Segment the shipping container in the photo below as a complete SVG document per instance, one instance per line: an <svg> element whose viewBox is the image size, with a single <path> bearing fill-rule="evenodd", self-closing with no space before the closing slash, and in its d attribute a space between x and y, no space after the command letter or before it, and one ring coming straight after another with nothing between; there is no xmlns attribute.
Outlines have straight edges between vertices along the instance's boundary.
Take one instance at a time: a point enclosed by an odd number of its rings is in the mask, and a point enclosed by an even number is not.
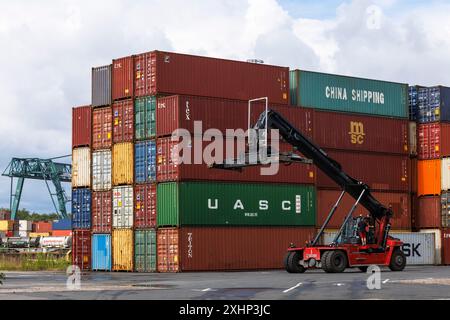
<svg viewBox="0 0 450 320"><path fill-rule="evenodd" d="M32 229L33 232L40 233L48 233L52 232L52 223L50 222L44 221L41 221L37 222L33 222ZM72 215L73 213L74 212L72 208Z"/></svg>
<svg viewBox="0 0 450 320"><path fill-rule="evenodd" d="M408 121L405 119L395 119L369 115L358 115L346 113L323 111L314 112L313 141L322 148L331 149L357 151L365 151L407 155L409 152L409 142L408 138L409 132Z"/></svg>
<svg viewBox="0 0 450 320"><path fill-rule="evenodd" d="M450 158L442 158L441 161L441 190L445 191L450 190Z"/></svg>
<svg viewBox="0 0 450 320"><path fill-rule="evenodd" d="M30 232L29 235L30 238L44 237L48 237L51 236L52 232ZM12 236L11 234L10 236Z"/></svg>
<svg viewBox="0 0 450 320"><path fill-rule="evenodd" d="M409 86L408 94L409 110L409 119L412 121L417 121L418 113L418 90L424 87L418 86Z"/></svg>
<svg viewBox="0 0 450 320"><path fill-rule="evenodd" d="M111 105L111 72L112 66L108 65L104 66L92 68L92 106L94 107L107 106Z"/></svg>
<svg viewBox="0 0 450 320"><path fill-rule="evenodd" d="M121 186L113 188L113 203L112 228L129 228L133 227L133 186Z"/></svg>
<svg viewBox="0 0 450 320"><path fill-rule="evenodd" d="M91 146L92 132L92 117L91 110L92 110L91 106L83 106L81 107L77 107L72 109L72 148L87 146Z"/></svg>
<svg viewBox="0 0 450 320"><path fill-rule="evenodd" d="M441 228L441 196L426 196L424 197L417 197L417 205L415 217L415 229L434 228Z"/></svg>
<svg viewBox="0 0 450 320"><path fill-rule="evenodd" d="M373 190L394 192L395 191L410 192L410 160L408 156L394 155L387 155L371 153L363 153L344 151L327 151L328 155L342 166L342 170L352 177L368 185ZM341 190L342 188L330 178L320 170L317 171L317 188L331 188Z"/></svg>
<svg viewBox="0 0 450 320"><path fill-rule="evenodd" d="M5 210L0 210L0 220L10 220L11 217L11 213L9 211Z"/></svg>
<svg viewBox="0 0 450 320"><path fill-rule="evenodd" d="M156 182L156 142L157 141L153 140L138 142L135 145L135 151L134 158L135 162L134 166L135 170L135 183L143 183Z"/></svg>
<svg viewBox="0 0 450 320"><path fill-rule="evenodd" d="M133 58L134 57L130 56L122 58L116 59L113 60L112 69L112 100L118 100L133 97Z"/></svg>
<svg viewBox="0 0 450 320"><path fill-rule="evenodd" d="M418 163L418 196L427 195L441 195L441 160L419 160Z"/></svg>
<svg viewBox="0 0 450 320"><path fill-rule="evenodd" d="M71 230L72 226L72 222L70 218L66 218L68 219L54 220L52 223L52 230Z"/></svg>
<svg viewBox="0 0 450 320"><path fill-rule="evenodd" d="M29 237L30 231L31 230L19 230L18 232L18 236L22 238L26 238Z"/></svg>
<svg viewBox="0 0 450 320"><path fill-rule="evenodd" d="M92 192L92 232L97 233L110 233L112 228L112 191L105 191L103 192Z"/></svg>
<svg viewBox="0 0 450 320"><path fill-rule="evenodd" d="M72 236L72 231L71 229L69 230L53 230L52 232L52 236L57 237L68 237Z"/></svg>
<svg viewBox="0 0 450 320"><path fill-rule="evenodd" d="M90 230L73 230L72 249L72 263L77 266L82 270L91 270L91 235Z"/></svg>
<svg viewBox="0 0 450 320"><path fill-rule="evenodd" d="M393 237L399 239L404 242L402 248L407 260L407 265L435 265L440 263L440 257L436 253L438 246L434 233L410 232L395 232L391 231L389 234ZM325 232L323 236L323 244L330 244L333 240L337 232Z"/></svg>
<svg viewBox="0 0 450 320"><path fill-rule="evenodd" d="M134 148L132 143L121 143L113 145L113 166L112 164L113 171L113 186L124 185L129 185L133 184L133 150Z"/></svg>
<svg viewBox="0 0 450 320"><path fill-rule="evenodd" d="M156 97L152 96L153 97L143 97L135 99L134 106L135 118L134 122L135 128L135 140L145 140L156 137Z"/></svg>
<svg viewBox="0 0 450 320"><path fill-rule="evenodd" d="M157 254L156 239L156 232L155 228L150 230L141 230L135 231L134 236L135 245L134 250L134 260L135 271L140 272L155 272L157 268L156 263Z"/></svg>
<svg viewBox="0 0 450 320"><path fill-rule="evenodd" d="M92 130L93 136L93 150L104 149L111 148L112 144L112 107L104 107L106 108L93 109L93 126Z"/></svg>
<svg viewBox="0 0 450 320"><path fill-rule="evenodd" d="M450 124L440 123L431 123L427 124L420 124L418 127L418 158L422 160L437 159L443 157L450 156Z"/></svg>
<svg viewBox="0 0 450 320"><path fill-rule="evenodd" d="M442 229L442 264L446 265L450 265L450 228L446 228Z"/></svg>
<svg viewBox="0 0 450 320"><path fill-rule="evenodd" d="M111 270L111 234L93 234L92 237L92 270L96 270L109 271Z"/></svg>
<svg viewBox="0 0 450 320"><path fill-rule="evenodd" d="M208 163L204 159L200 158L199 164L195 164L196 160L195 154L199 148L201 157L206 152L206 148L211 142L201 141L197 145L195 139L189 146L195 146L182 149L178 147L179 142L171 140L171 137L157 138L157 148L156 167L157 182L182 181L233 181L256 182L284 183L301 184L314 184L316 179L316 169L314 165L296 163L286 166L285 164L273 163L271 170L276 170L274 175L268 175L263 171L270 167L269 165L259 166L250 166L241 171L231 170L212 169L208 167ZM224 161L230 159L235 160L244 150L240 151L235 140L229 139L221 143L217 142L218 148L222 147L223 155L219 160ZM292 146L286 143L281 143L278 148L281 152L292 151ZM227 154L227 142L234 144L232 150L233 154ZM177 163L183 159L183 163Z"/></svg>
<svg viewBox="0 0 450 320"><path fill-rule="evenodd" d="M133 229L117 229L112 231L112 264L113 262L112 271L133 271L133 259L134 261L133 250L134 245L133 238Z"/></svg>
<svg viewBox="0 0 450 320"><path fill-rule="evenodd" d="M227 129L243 129L245 132L249 126L249 110L247 101L243 101L206 97L175 95L175 96L163 97L157 98L156 119L156 133L158 137L171 136L176 129L184 129L193 135L194 131L194 122L201 122L201 128L203 134L207 136L207 129L219 129L224 135ZM268 107L278 112L304 134L312 138L314 110L305 108L299 108L269 103ZM250 123L253 125L259 119L259 115L264 111L266 107L265 103L252 103L250 109Z"/></svg>
<svg viewBox="0 0 450 320"><path fill-rule="evenodd" d="M408 98L407 96L408 88L407 84L403 84L383 81L366 79L299 70L292 70L290 73L290 88L291 104L304 107L310 107L319 109L376 115L408 119Z"/></svg>
<svg viewBox="0 0 450 320"><path fill-rule="evenodd" d="M415 122L410 121L409 124L409 152L411 156L416 156L417 154L418 147L417 138L417 123Z"/></svg>
<svg viewBox="0 0 450 320"><path fill-rule="evenodd" d="M91 209L92 197L90 189L72 189L72 228L77 229L91 229ZM44 230L35 230L37 233Z"/></svg>
<svg viewBox="0 0 450 320"><path fill-rule="evenodd" d="M418 93L418 106L417 117L419 123L426 123L444 121L450 121L450 88L441 86L434 87L424 88L419 88Z"/></svg>
<svg viewBox="0 0 450 320"><path fill-rule="evenodd" d="M92 183L94 191L101 191L110 190L112 187L112 159L111 150L101 150L92 152Z"/></svg>
<svg viewBox="0 0 450 320"><path fill-rule="evenodd" d="M159 272L201 271L236 270L250 270L279 269L283 268L283 259L287 250L292 243L300 247L312 239L315 234L315 229L306 227L183 227L179 228L162 228L157 230L157 242L158 254L157 263Z"/></svg>
<svg viewBox="0 0 450 320"><path fill-rule="evenodd" d="M152 64L151 57L151 53L145 53L139 54L134 56L134 96L137 97L147 96L150 95L151 84L152 80L150 74L151 76Z"/></svg>
<svg viewBox="0 0 450 320"><path fill-rule="evenodd" d="M32 221L24 220L19 220L18 223L18 230L21 231L31 231L32 229Z"/></svg>
<svg viewBox="0 0 450 320"><path fill-rule="evenodd" d="M12 231L14 226L14 221L12 220L1 220L0 223L0 231Z"/></svg>
<svg viewBox="0 0 450 320"><path fill-rule="evenodd" d="M418 189L418 161L416 157L412 157L410 160L410 171L409 178L410 176L411 193L417 195Z"/></svg>
<svg viewBox="0 0 450 320"><path fill-rule="evenodd" d="M443 192L441 196L441 227L448 228L450 228L450 192Z"/></svg>
<svg viewBox="0 0 450 320"><path fill-rule="evenodd" d="M128 100L116 101L113 104L113 143L132 142L134 138L134 114L133 99L126 99Z"/></svg>
<svg viewBox="0 0 450 320"><path fill-rule="evenodd" d="M393 216L391 220L392 229L405 230L411 230L411 220L410 199L410 195L406 193L373 192L373 196L386 207L392 206ZM333 190L317 190L317 226L320 227L324 224L326 218L340 196L341 191ZM356 200L347 194L346 193L328 225L327 228L340 228L346 216L352 207ZM366 216L368 212L365 208L360 205L359 204L353 214L354 217L360 215Z"/></svg>
<svg viewBox="0 0 450 320"><path fill-rule="evenodd" d="M156 184L144 184L140 185L136 185L134 188L134 228L140 229L155 228L157 224L156 214L157 188Z"/></svg>
<svg viewBox="0 0 450 320"><path fill-rule="evenodd" d="M143 58L137 57L138 61L142 61L136 71L135 78L139 75L140 79L138 94L146 96L161 94L177 94L214 97L241 100L247 100L262 97L268 97L271 103L289 104L289 71L288 67L282 67L221 59L157 51L143 53L147 56Z"/></svg>
<svg viewBox="0 0 450 320"><path fill-rule="evenodd" d="M84 147L80 148L73 149L72 156L72 188L85 187L90 187L91 183L91 153L89 147Z"/></svg>
<svg viewBox="0 0 450 320"><path fill-rule="evenodd" d="M315 226L315 214L316 196L314 187L305 185L288 185L221 183L195 182L183 182L179 183L162 183L157 186L157 218L158 226L211 225L244 225L305 226Z"/></svg>

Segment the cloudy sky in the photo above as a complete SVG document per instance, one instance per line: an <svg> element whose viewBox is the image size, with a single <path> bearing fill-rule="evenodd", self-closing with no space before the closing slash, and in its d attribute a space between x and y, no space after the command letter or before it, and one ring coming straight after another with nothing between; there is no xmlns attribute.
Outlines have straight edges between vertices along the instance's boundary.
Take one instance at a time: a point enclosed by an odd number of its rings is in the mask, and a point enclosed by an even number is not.
<svg viewBox="0 0 450 320"><path fill-rule="evenodd" d="M4 169L12 156L27 157L49 157L71 154L71 107L90 103L90 67L111 63L111 58L157 49L243 60L250 58L262 59L267 63L306 69L425 85L450 84L450 21L447 16L450 9L449 1L363 0L344 1L286 0L199 0L195 1L173 0L45 0L34 1L22 0L9 1L1 0L0 21L0 68L0 170ZM52 208L45 186L39 182L26 182L22 207L39 212L44 212ZM9 178L0 177L0 207L9 207Z"/></svg>

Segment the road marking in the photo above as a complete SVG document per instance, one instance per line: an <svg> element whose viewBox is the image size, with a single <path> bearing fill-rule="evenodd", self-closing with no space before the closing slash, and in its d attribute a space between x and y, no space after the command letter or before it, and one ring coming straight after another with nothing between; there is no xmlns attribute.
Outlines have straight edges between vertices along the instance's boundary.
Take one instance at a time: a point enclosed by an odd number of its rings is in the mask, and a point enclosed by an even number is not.
<svg viewBox="0 0 450 320"><path fill-rule="evenodd" d="M294 286L283 291L283 293L286 293L295 289L302 285L302 283L298 283L298 284Z"/></svg>
<svg viewBox="0 0 450 320"><path fill-rule="evenodd" d="M333 285L340 287L338 286L344 286L344 284L342 283L337 283Z"/></svg>
<svg viewBox="0 0 450 320"><path fill-rule="evenodd" d="M389 279L387 279L382 282L384 284L385 284L391 280Z"/></svg>
<svg viewBox="0 0 450 320"><path fill-rule="evenodd" d="M200 291L204 292L211 291L211 288L206 288Z"/></svg>

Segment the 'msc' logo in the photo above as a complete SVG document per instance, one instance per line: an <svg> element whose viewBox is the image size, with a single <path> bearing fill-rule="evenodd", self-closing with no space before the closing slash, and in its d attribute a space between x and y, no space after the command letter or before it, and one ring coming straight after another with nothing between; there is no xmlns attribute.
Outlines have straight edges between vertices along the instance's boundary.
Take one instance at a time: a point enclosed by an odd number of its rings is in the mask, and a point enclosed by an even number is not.
<svg viewBox="0 0 450 320"><path fill-rule="evenodd" d="M350 130L349 134L350 136L350 140L352 144L360 144L360 145L364 143L364 137L365 135L364 130L364 126L362 122L355 122L351 121L350 124Z"/></svg>

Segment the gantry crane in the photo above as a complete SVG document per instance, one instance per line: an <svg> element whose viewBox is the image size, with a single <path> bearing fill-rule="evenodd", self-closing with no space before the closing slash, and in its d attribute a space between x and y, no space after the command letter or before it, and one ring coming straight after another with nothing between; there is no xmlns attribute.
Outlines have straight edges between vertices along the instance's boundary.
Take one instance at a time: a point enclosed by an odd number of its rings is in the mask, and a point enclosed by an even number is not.
<svg viewBox="0 0 450 320"><path fill-rule="evenodd" d="M5 170L2 175L11 178L10 203L11 219L15 220L19 207L25 179L44 180L50 195L53 204L57 214L63 219L68 218L66 207L66 204L69 200L62 186L62 182L71 182L71 164L53 162L53 160L68 157L70 157L70 155L47 159L31 158L13 158ZM54 184L55 192L53 194L49 184L50 180ZM17 183L15 189L15 193L13 193L14 189L14 181L16 177Z"/></svg>

